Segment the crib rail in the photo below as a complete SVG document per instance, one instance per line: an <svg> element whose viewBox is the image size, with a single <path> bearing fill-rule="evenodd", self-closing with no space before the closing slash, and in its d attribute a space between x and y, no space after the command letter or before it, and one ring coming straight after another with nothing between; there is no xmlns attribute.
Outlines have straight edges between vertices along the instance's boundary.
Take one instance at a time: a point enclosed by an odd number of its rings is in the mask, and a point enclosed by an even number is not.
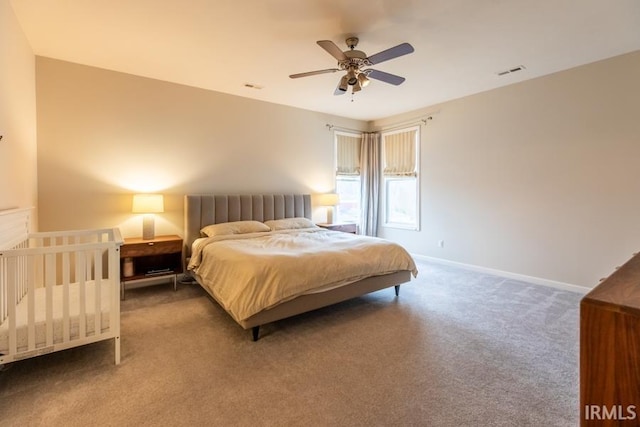
<svg viewBox="0 0 640 427"><path fill-rule="evenodd" d="M23 208L21 209L10 209L0 211L0 250L17 249L29 247L28 237L29 233L31 208ZM0 275L0 324L8 317L8 302L11 300L12 304L16 302L14 298L9 299L7 286L3 285L4 281L17 279L17 277L5 277L7 273L4 269ZM26 292L26 282L19 282L17 293L24 295ZM23 266L18 267L23 269Z"/></svg>
<svg viewBox="0 0 640 427"><path fill-rule="evenodd" d="M29 234L22 242L12 236L13 248L7 249L0 244L0 364L110 338L115 340L116 365L120 359L119 336L120 332L119 263L119 250L122 240L118 229L100 229L37 233Z"/></svg>

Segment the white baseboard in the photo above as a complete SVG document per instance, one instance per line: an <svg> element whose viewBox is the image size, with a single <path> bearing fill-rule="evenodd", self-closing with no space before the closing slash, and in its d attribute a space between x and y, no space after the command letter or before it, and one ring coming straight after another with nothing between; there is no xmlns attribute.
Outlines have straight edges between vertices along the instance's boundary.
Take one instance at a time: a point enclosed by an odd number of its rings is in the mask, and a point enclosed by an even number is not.
<svg viewBox="0 0 640 427"><path fill-rule="evenodd" d="M437 263L465 269L478 272L521 281L573 292L585 294L592 290L593 288L556 281L530 276L495 269L474 265L457 262L418 254L411 254L414 258Z"/></svg>

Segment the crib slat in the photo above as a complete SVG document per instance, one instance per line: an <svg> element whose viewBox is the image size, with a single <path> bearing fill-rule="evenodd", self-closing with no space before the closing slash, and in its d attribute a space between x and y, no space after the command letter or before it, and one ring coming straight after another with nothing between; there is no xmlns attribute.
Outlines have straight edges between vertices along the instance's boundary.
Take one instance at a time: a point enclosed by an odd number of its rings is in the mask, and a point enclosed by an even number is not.
<svg viewBox="0 0 640 427"><path fill-rule="evenodd" d="M70 300L69 290L70 278L70 256L69 252L64 252L62 255L62 278L63 308L63 342L68 342L70 339ZM67 244L67 242L63 242L63 244Z"/></svg>
<svg viewBox="0 0 640 427"><path fill-rule="evenodd" d="M45 268L46 272L45 275L46 297L46 347L52 346L54 341L53 314L53 286L55 286L56 278L56 271L55 254L47 254L45 257Z"/></svg>
<svg viewBox="0 0 640 427"><path fill-rule="evenodd" d="M7 290L8 283L7 273L8 275L7 266L7 258L1 258L0 261L0 324L6 320L8 315L7 311L8 299Z"/></svg>
<svg viewBox="0 0 640 427"><path fill-rule="evenodd" d="M79 251L76 260L76 280L79 286L79 316L78 321L79 339L86 338L86 281L85 277L86 265L86 251Z"/></svg>
<svg viewBox="0 0 640 427"><path fill-rule="evenodd" d="M27 271L29 263L29 257L25 256L21 256L23 257L18 257L20 265L19 264L18 268L20 275L24 275ZM28 287L28 282L25 280L20 280L25 277L18 277L19 285L18 291L20 296L24 296L26 294ZM28 240L22 243L24 244L19 245L20 248L28 248Z"/></svg>
<svg viewBox="0 0 640 427"><path fill-rule="evenodd" d="M36 310L35 303L35 290L36 278L42 271L42 256L36 256L33 260L29 257L27 257L27 261L31 263L30 268L27 273L30 274L29 279L26 284L26 294L28 310L27 311L28 315L27 324L28 335L27 344L28 351L34 350L36 346L36 335L35 326L36 322L35 317Z"/></svg>
<svg viewBox="0 0 640 427"><path fill-rule="evenodd" d="M102 285L103 269L102 254L100 250L94 250L94 265L95 269L94 274L94 333L96 336L101 334L102 328L102 304L101 300L102 292Z"/></svg>
<svg viewBox="0 0 640 427"><path fill-rule="evenodd" d="M7 308L8 314L8 319L9 335L8 340L9 354L14 354L17 350L16 314L16 304L12 302L16 301L15 287L12 281L15 277L15 258L6 259L8 284L7 293L9 303Z"/></svg>

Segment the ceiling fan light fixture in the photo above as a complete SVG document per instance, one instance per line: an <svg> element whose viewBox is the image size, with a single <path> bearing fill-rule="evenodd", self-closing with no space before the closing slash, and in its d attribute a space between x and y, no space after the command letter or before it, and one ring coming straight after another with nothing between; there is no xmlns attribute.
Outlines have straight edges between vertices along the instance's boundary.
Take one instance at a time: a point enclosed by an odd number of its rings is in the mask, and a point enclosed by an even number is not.
<svg viewBox="0 0 640 427"><path fill-rule="evenodd" d="M348 72L346 76L348 79L348 85L355 85L358 81L355 70L352 67Z"/></svg>
<svg viewBox="0 0 640 427"><path fill-rule="evenodd" d="M359 92L362 88L358 80L357 79L355 83L352 87L352 93L354 93Z"/></svg>
<svg viewBox="0 0 640 427"><path fill-rule="evenodd" d="M362 72L358 74L357 79L360 87L364 88L365 87L369 85L370 81L370 80L366 75L366 74Z"/></svg>
<svg viewBox="0 0 640 427"><path fill-rule="evenodd" d="M346 92L348 88L349 82L348 84L349 78L348 80L348 75L344 75L341 79L338 87L339 89L340 90Z"/></svg>

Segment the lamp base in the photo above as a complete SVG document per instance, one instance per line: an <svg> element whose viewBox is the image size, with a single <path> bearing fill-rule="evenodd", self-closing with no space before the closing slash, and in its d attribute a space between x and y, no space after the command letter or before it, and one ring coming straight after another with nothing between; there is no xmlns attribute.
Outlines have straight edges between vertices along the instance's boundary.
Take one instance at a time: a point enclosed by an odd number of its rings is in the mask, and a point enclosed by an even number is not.
<svg viewBox="0 0 640 427"><path fill-rule="evenodd" d="M332 206L328 207L327 208L327 224L333 224L333 215L334 207Z"/></svg>
<svg viewBox="0 0 640 427"><path fill-rule="evenodd" d="M143 217L143 227L142 240L153 240L155 237L155 223L153 214L145 214Z"/></svg>

